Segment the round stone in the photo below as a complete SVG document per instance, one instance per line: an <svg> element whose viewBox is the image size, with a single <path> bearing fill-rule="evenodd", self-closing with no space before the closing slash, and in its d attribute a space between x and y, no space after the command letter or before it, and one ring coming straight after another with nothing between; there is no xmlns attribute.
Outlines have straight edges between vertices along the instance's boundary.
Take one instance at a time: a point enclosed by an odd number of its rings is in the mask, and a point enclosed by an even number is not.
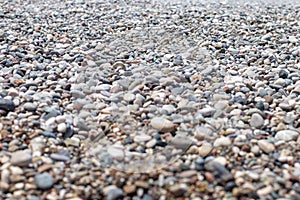
<svg viewBox="0 0 300 200"><path fill-rule="evenodd" d="M252 114L250 121L250 122L251 127L257 128L261 128L264 124L264 120L262 116L260 114L256 113Z"/></svg>
<svg viewBox="0 0 300 200"><path fill-rule="evenodd" d="M35 183L37 187L38 188L44 190L50 189L53 185L54 184L54 180L52 176L48 173L43 173L41 174L36 174L34 178Z"/></svg>

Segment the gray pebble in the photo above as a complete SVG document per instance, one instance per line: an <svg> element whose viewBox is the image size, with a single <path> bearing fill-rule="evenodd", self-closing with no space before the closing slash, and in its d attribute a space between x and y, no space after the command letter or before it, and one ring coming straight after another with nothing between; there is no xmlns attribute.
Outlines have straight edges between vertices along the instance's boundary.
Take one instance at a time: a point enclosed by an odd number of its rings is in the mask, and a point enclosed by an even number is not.
<svg viewBox="0 0 300 200"><path fill-rule="evenodd" d="M52 187L54 184L54 178L48 173L44 173L40 174L36 174L34 178L34 181L36 185L39 189L46 190L52 188Z"/></svg>

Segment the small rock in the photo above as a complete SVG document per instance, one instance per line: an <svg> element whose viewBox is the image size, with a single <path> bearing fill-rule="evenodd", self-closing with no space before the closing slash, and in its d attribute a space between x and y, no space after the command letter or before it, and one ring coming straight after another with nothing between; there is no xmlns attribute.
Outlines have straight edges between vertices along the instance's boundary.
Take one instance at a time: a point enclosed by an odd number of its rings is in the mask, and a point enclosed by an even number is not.
<svg viewBox="0 0 300 200"><path fill-rule="evenodd" d="M133 184L129 185L125 185L123 188L124 192L127 194L131 194L136 192L136 186Z"/></svg>
<svg viewBox="0 0 300 200"><path fill-rule="evenodd" d="M275 136L275 139L280 140L281 140L287 141L296 140L299 134L298 132L291 130L280 130L282 131L278 131Z"/></svg>
<svg viewBox="0 0 300 200"><path fill-rule="evenodd" d="M210 143L203 143L205 144L201 144L203 145L199 147L198 152L201 157L206 157L211 151L213 147L212 146Z"/></svg>
<svg viewBox="0 0 300 200"><path fill-rule="evenodd" d="M179 197L184 195L187 191L188 190L188 186L185 184L177 184L175 185L174 185L170 187L170 191L175 197Z"/></svg>
<svg viewBox="0 0 300 200"><path fill-rule="evenodd" d="M0 109L7 111L13 111L15 110L15 106L12 100L11 100L0 98Z"/></svg>
<svg viewBox="0 0 300 200"><path fill-rule="evenodd" d="M54 184L54 180L52 176L48 173L44 173L40 174L36 174L34 178L35 183L38 188L44 190L50 189L53 185Z"/></svg>
<svg viewBox="0 0 300 200"><path fill-rule="evenodd" d="M124 196L123 191L122 189L116 187L112 187L114 188L109 189L107 193L107 200L116 200L120 199Z"/></svg>
<svg viewBox="0 0 300 200"><path fill-rule="evenodd" d="M111 157L112 157L117 160L123 160L124 156L124 154L123 147L114 146L110 146L107 151Z"/></svg>
<svg viewBox="0 0 300 200"><path fill-rule="evenodd" d="M124 95L123 98L125 101L129 102L133 102L135 99L135 95L131 93L128 93Z"/></svg>
<svg viewBox="0 0 300 200"><path fill-rule="evenodd" d="M271 185L269 185L265 187L258 190L257 191L257 195L262 196L260 197L265 196L269 194L273 191L273 189Z"/></svg>
<svg viewBox="0 0 300 200"><path fill-rule="evenodd" d="M162 117L156 117L152 118L152 119L150 123L151 126L159 131L164 132L170 132L174 130L175 129L175 125L170 121Z"/></svg>
<svg viewBox="0 0 300 200"><path fill-rule="evenodd" d="M61 133L65 133L67 129L67 127L66 123L61 123L57 125L57 131Z"/></svg>
<svg viewBox="0 0 300 200"><path fill-rule="evenodd" d="M193 143L193 141L187 137L179 136L177 136L175 137L170 140L170 144L174 146L177 149L187 150Z"/></svg>
<svg viewBox="0 0 300 200"><path fill-rule="evenodd" d="M267 141L265 140L259 140L258 143L259 148L265 153L270 153L274 151L275 150L275 146Z"/></svg>
<svg viewBox="0 0 300 200"><path fill-rule="evenodd" d="M216 109L211 107L207 107L202 109L198 112L200 113L204 116L202 117L209 117L213 116L216 111Z"/></svg>
<svg viewBox="0 0 300 200"><path fill-rule="evenodd" d="M32 160L32 156L30 152L31 151L25 150L23 151L19 151L12 153L11 158L11 163L12 165L21 166L26 166L30 164Z"/></svg>
<svg viewBox="0 0 300 200"><path fill-rule="evenodd" d="M59 153L54 153L50 154L50 158L52 158L54 160L59 161L63 161L65 162L70 160L70 157L69 156L64 153L66 152L57 152Z"/></svg>
<svg viewBox="0 0 300 200"><path fill-rule="evenodd" d="M213 146L218 147L223 146L227 146L231 145L231 141L229 137L220 137L222 138L217 138L215 141Z"/></svg>
<svg viewBox="0 0 300 200"><path fill-rule="evenodd" d="M142 142L146 142L150 140L151 140L151 136L144 134L142 135L136 135L133 140L138 143Z"/></svg>
<svg viewBox="0 0 300 200"><path fill-rule="evenodd" d="M78 138L73 137L71 138L66 138L64 141L64 142L66 146L70 146L79 147L80 145L80 139Z"/></svg>
<svg viewBox="0 0 300 200"><path fill-rule="evenodd" d="M33 103L29 102L26 102L23 106L25 110L30 111L35 111L37 107L37 105Z"/></svg>
<svg viewBox="0 0 300 200"><path fill-rule="evenodd" d="M257 128L261 128L264 124L264 120L260 114L256 113L252 114L250 122L251 127Z"/></svg>

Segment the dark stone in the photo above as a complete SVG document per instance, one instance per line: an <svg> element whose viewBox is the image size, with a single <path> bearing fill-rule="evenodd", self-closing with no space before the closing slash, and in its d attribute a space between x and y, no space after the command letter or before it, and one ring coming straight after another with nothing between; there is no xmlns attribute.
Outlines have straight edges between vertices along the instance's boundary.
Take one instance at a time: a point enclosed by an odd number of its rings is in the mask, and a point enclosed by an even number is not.
<svg viewBox="0 0 300 200"><path fill-rule="evenodd" d="M282 70L279 71L279 76L280 78L284 78L284 79L288 77L288 72L287 71L282 69Z"/></svg>
<svg viewBox="0 0 300 200"><path fill-rule="evenodd" d="M258 101L260 102L257 102L255 106L257 106L255 107L262 111L266 108L264 108L264 103L262 101Z"/></svg>
<svg viewBox="0 0 300 200"><path fill-rule="evenodd" d="M225 191L229 192L232 191L233 188L237 187L236 183L234 181L230 181L226 183L224 187Z"/></svg>
<svg viewBox="0 0 300 200"><path fill-rule="evenodd" d="M15 106L12 100L11 100L0 98L0 109L7 111L13 111L15 110Z"/></svg>

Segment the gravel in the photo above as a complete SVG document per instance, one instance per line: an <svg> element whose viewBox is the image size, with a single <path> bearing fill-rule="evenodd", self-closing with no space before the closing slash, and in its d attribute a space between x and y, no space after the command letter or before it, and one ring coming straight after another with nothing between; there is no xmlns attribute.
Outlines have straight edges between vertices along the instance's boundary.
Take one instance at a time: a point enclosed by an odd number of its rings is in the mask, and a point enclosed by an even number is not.
<svg viewBox="0 0 300 200"><path fill-rule="evenodd" d="M282 2L272 0L264 1L236 1L216 0L207 2L200 0L178 1L173 0L157 1L115 1L93 0L37 1L0 1L0 196L4 199L225 199L300 199L299 178L300 173L299 154L299 120L300 68L299 1Z"/></svg>

